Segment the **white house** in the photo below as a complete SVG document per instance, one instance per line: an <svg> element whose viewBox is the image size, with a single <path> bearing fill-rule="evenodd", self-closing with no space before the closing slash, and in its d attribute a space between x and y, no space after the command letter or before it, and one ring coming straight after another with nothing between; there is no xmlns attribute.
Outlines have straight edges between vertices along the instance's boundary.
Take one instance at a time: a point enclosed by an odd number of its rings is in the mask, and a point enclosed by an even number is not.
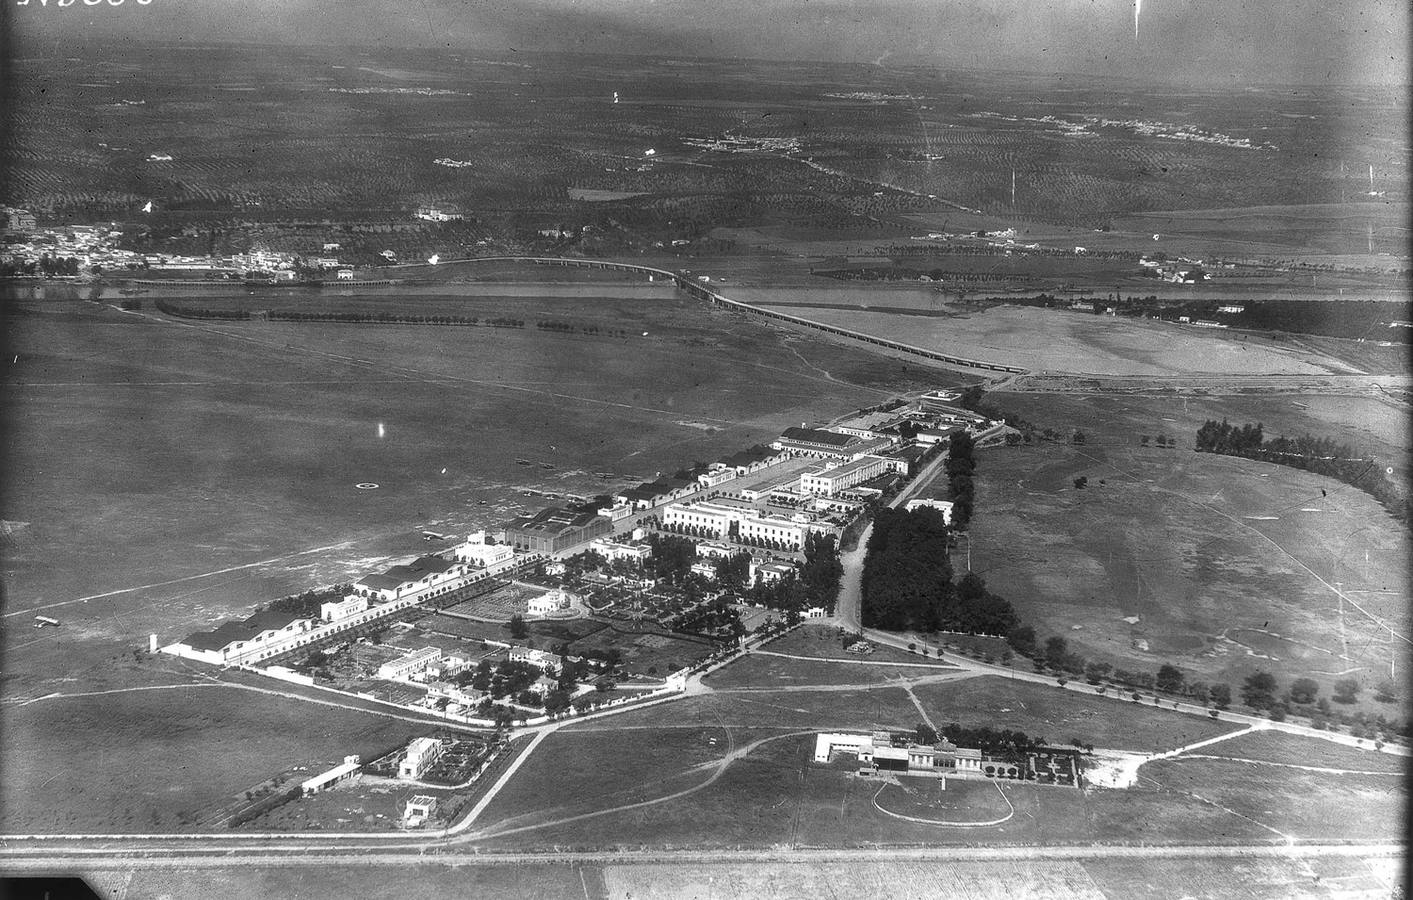
<svg viewBox="0 0 1413 900"><path fill-rule="evenodd" d="M399 765L398 778L406 780L416 780L441 757L442 743L431 737L420 737L410 743L403 759Z"/></svg>
<svg viewBox="0 0 1413 900"><path fill-rule="evenodd" d="M536 617L547 616L568 608L571 602L571 595L562 590L553 590L529 600L527 606L527 614Z"/></svg>

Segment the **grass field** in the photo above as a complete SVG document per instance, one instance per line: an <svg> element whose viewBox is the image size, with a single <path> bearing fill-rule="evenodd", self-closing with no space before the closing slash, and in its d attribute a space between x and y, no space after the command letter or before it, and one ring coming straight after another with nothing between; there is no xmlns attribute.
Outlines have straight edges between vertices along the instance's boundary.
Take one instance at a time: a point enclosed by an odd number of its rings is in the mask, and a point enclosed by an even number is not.
<svg viewBox="0 0 1413 900"><path fill-rule="evenodd" d="M848 653L844 645L845 639L834 626L806 624L790 631L781 637L765 645L762 649L776 653L828 659L851 660L855 662L876 662L905 663L911 665L938 665L936 657L928 657L876 644L872 653L864 654Z"/></svg>
<svg viewBox="0 0 1413 900"><path fill-rule="evenodd" d="M1348 370L1344 365L1310 352L1282 348L1265 339L1216 333L1211 329L1017 306L1003 306L981 311L972 310L941 318L858 309L781 307L781 311L893 340L968 358L1038 370L1092 374L1151 375L1202 373L1249 374L1314 374ZM772 308L768 298L772 289L752 291L760 304ZM856 289L846 294L865 305L871 296Z"/></svg>
<svg viewBox="0 0 1413 900"><path fill-rule="evenodd" d="M1234 724L1156 709L1151 705L1120 703L996 676L987 676L954 683L918 686L914 691L937 726L954 721L964 725L1015 729L1055 744L1069 744L1074 737L1095 747L1143 752L1165 750L1238 729Z"/></svg>
<svg viewBox="0 0 1413 900"><path fill-rule="evenodd" d="M754 654L738 660L706 677L705 683L716 689L739 687L783 687L800 685L879 684L920 677L958 671L954 668L940 665L926 666L872 666L844 661L837 662L796 660Z"/></svg>
<svg viewBox="0 0 1413 900"><path fill-rule="evenodd" d="M1139 787L1128 790L1078 790L1011 784L1001 787L1016 813L1004 823L984 828L952 829L898 820L878 812L872 805L879 783L850 776L847 765L818 766L810 762L813 742L807 735L766 742L729 768L716 783L664 802L553 825L559 816L541 817L538 827L485 841L489 847L658 847L863 846L904 843L989 845L1143 842L1148 844L1269 843L1296 838L1389 840L1398 835L1403 789L1386 776L1379 782L1321 780L1285 770L1273 770L1263 776L1259 793L1249 790L1252 766L1204 761L1169 762L1146 767ZM1339 814L1356 795L1364 812L1359 823L1347 823ZM685 778L669 786L685 792L691 786ZM994 809L989 799L977 805L989 813Z"/></svg>
<svg viewBox="0 0 1413 900"><path fill-rule="evenodd" d="M427 527L454 533L502 521L523 504L522 485L591 494L767 439L793 421L831 417L897 389L956 381L944 373L915 382L919 369L780 332L681 300L617 302L637 336L630 341L509 329L174 323L69 301L14 305L7 318L18 361L5 386L9 464L30 475L8 485L7 518L14 523L8 550L8 603L11 614L49 606L72 633L136 643L155 630L164 642L289 591L355 577L399 555L425 551L417 530ZM546 314L561 317L578 301L594 316L613 300L539 300ZM12 654L32 641L42 651L53 637L26 633L8 638ZM515 465L519 456L556 465L552 471ZM613 483L592 476L601 470L618 473Z"/></svg>
<svg viewBox="0 0 1413 900"><path fill-rule="evenodd" d="M310 704L221 685L209 684L47 700L6 708L1 760L6 775L0 788L0 825L6 833L55 832L134 832L187 830L203 812L222 805L265 779L300 765L316 773L355 753L370 759L434 727Z"/></svg>
<svg viewBox="0 0 1413 900"><path fill-rule="evenodd" d="M1310 740L1278 732L1258 732L1240 736L1195 752L1218 756L1311 767L1338 769L1352 771L1385 772L1398 775L1407 774L1408 758L1352 748L1324 741Z"/></svg>
<svg viewBox="0 0 1413 900"><path fill-rule="evenodd" d="M1017 897L1063 897L1075 900L1144 900L1182 896L1200 900L1287 900L1291 897L1336 898L1387 896L1401 876L1398 859L1354 856L1301 859L1122 859L982 861L955 859L924 861L879 860L704 863L688 861L570 865L547 863L517 865L345 859L332 863L293 861L267 867L221 866L122 869L82 868L82 874L104 900L139 896L209 898L217 900L233 896L296 896L304 900L340 900L347 897L398 897L414 882L432 892L522 900L581 896L589 900L633 900L647 897L674 900L707 897L770 897L779 900L812 900L824 896L858 896L871 893L1006 900Z"/></svg>
<svg viewBox="0 0 1413 900"><path fill-rule="evenodd" d="M1172 401L1153 398L1042 398L1002 393L995 401L1040 425L1062 422L1086 432L1085 446L1040 445L988 453L980 460L978 511L971 528L971 565L1039 631L1064 636L1074 650L1123 668L1154 671L1165 661L1181 667L1191 679L1236 683L1259 667L1288 680L1307 675L1322 683L1326 695L1336 678L1352 674L1364 684L1366 710L1398 711L1367 699L1408 647L1385 628L1408 635L1407 536L1370 497L1339 482L1285 467L1175 449L1140 448L1139 435L1168 434L1187 446L1201 417L1260 420L1257 399ZM1380 454L1397 454L1406 438L1395 434L1390 410L1377 402L1343 401L1312 396L1303 411L1273 400L1266 432L1340 435ZM1083 475L1089 484L1079 491L1071 483ZM1354 602L1342 603L1335 584Z"/></svg>

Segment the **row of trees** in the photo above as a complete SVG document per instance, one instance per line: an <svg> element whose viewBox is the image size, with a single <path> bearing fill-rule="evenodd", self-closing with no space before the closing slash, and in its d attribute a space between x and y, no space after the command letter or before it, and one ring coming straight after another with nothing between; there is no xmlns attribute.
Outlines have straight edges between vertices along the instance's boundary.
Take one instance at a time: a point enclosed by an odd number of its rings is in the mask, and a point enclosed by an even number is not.
<svg viewBox="0 0 1413 900"><path fill-rule="evenodd" d="M1397 520L1410 522L1409 501L1398 490L1388 475L1373 458L1360 456L1354 448L1333 439L1304 435L1293 438L1281 437L1266 439L1261 423L1236 426L1224 419L1220 421L1208 420L1197 430L1195 446L1196 451L1238 456L1279 464L1330 477L1364 491L1380 502Z"/></svg>
<svg viewBox="0 0 1413 900"><path fill-rule="evenodd" d="M867 549L862 580L863 626L896 631L915 629L930 632L943 630L1004 636L1016 627L1019 620L1009 602L989 592L982 577L970 572L954 585L948 550L948 526L940 511L925 507L909 512L885 507L877 511Z"/></svg>
<svg viewBox="0 0 1413 900"><path fill-rule="evenodd" d="M962 431L951 435L947 457L944 467L948 478L950 496L954 505L951 514L951 526L958 530L965 530L973 513L975 489L972 476L975 470L975 461L974 457L975 441L968 432Z"/></svg>

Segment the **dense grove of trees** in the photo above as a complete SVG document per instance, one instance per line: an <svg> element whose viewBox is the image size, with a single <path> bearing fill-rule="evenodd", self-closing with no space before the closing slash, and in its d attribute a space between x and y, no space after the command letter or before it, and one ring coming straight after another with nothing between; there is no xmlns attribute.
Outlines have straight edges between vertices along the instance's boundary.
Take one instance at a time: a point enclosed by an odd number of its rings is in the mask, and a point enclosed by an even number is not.
<svg viewBox="0 0 1413 900"><path fill-rule="evenodd" d="M975 470L974 449L976 443L969 433L963 431L951 435L947 459L944 466L948 478L950 494L954 505L951 514L951 526L957 530L965 530L973 512L975 491L972 476Z"/></svg>
<svg viewBox="0 0 1413 900"><path fill-rule="evenodd" d="M864 626L893 630L951 631L1005 635L1019 623L1011 604L987 590L983 579L971 572L954 585L948 551L948 529L941 512L923 507L911 513L885 507L878 511L867 547L862 583Z"/></svg>
<svg viewBox="0 0 1413 900"><path fill-rule="evenodd" d="M655 533L648 536L648 543L651 549L646 565L648 570L653 577L667 581L669 584L680 585L687 576L696 558L695 543L688 538Z"/></svg>
<svg viewBox="0 0 1413 900"><path fill-rule="evenodd" d="M1328 476L1366 492L1380 502L1395 518L1405 522L1410 520L1408 499L1401 496L1391 479L1373 458L1361 457L1353 447L1331 439L1304 435L1294 438L1279 437L1266 440L1261 423L1233 426L1225 420L1208 420L1197 430L1195 447L1197 451L1237 456L1279 464Z"/></svg>
<svg viewBox="0 0 1413 900"><path fill-rule="evenodd" d="M838 557L833 536L812 534L807 537L804 550L805 560L797 573L772 582L753 585L746 593L747 599L771 609L776 609L786 613L787 621L794 622L801 613L813 607L822 607L831 615L837 603L843 569Z"/></svg>

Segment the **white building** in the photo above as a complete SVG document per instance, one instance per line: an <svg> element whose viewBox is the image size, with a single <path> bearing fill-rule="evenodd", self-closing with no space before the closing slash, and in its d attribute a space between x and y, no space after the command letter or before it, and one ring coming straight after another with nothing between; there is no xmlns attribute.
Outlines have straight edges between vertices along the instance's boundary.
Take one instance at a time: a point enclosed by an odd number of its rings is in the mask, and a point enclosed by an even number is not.
<svg viewBox="0 0 1413 900"><path fill-rule="evenodd" d="M339 621L366 611L370 605L367 598L354 595L350 595L339 601L326 602L321 605L321 620L326 623Z"/></svg>
<svg viewBox="0 0 1413 900"><path fill-rule="evenodd" d="M431 737L420 737L410 743L403 759L399 765L398 778L406 780L417 780L441 757L442 743Z"/></svg>
<svg viewBox="0 0 1413 900"><path fill-rule="evenodd" d="M441 661L442 651L435 647L425 647L397 659L388 661L380 666L377 673L377 678L389 680L405 680L424 673Z"/></svg>
<svg viewBox="0 0 1413 900"><path fill-rule="evenodd" d="M796 569L793 564L779 561L770 561L762 562L753 558L748 568L748 579L752 582L773 583L796 573Z"/></svg>
<svg viewBox="0 0 1413 900"><path fill-rule="evenodd" d="M716 577L716 567L714 563L703 561L699 561L692 564L689 571L710 581L715 581Z"/></svg>
<svg viewBox="0 0 1413 900"><path fill-rule="evenodd" d="M468 535L468 541L453 548L452 552L456 561L482 568L486 568L510 561L514 555L513 548L505 544L488 544L484 530Z"/></svg>
<svg viewBox="0 0 1413 900"><path fill-rule="evenodd" d="M563 657L546 651L524 647L518 645L510 648L508 655L509 660L513 662L525 662L535 666L545 671L559 671L563 664Z"/></svg>
<svg viewBox="0 0 1413 900"><path fill-rule="evenodd" d="M356 755L345 756L343 763L338 766L302 782L301 791L301 796L309 796L350 778L357 774L361 767L360 757Z"/></svg>
<svg viewBox="0 0 1413 900"><path fill-rule="evenodd" d="M533 617L544 617L568 608L571 602L571 595L562 590L554 590L530 599L527 604L527 614Z"/></svg>
<svg viewBox="0 0 1413 900"><path fill-rule="evenodd" d="M829 497L884 474L891 468L885 459L875 456L865 456L852 462L832 467L826 466L824 470L804 473L801 478L800 487L802 492L813 495Z"/></svg>
<svg viewBox="0 0 1413 900"><path fill-rule="evenodd" d="M424 824L434 816L437 810L438 802L436 798L425 795L418 795L409 799L405 806L403 817L403 826L409 828L416 828Z"/></svg>
<svg viewBox="0 0 1413 900"><path fill-rule="evenodd" d="M920 508L929 508L936 509L942 513L945 523L950 526L954 502L936 499L915 499L908 501L905 505L905 511L912 512Z"/></svg>
<svg viewBox="0 0 1413 900"><path fill-rule="evenodd" d="M734 468L728 468L718 463L713 465L710 471L697 476L697 480L703 487L713 487L735 479L739 476Z"/></svg>
<svg viewBox="0 0 1413 900"><path fill-rule="evenodd" d="M625 560L637 563L645 562L651 554L651 547L645 544L633 544L618 542L601 538L591 542L588 549L601 555L610 561Z"/></svg>

